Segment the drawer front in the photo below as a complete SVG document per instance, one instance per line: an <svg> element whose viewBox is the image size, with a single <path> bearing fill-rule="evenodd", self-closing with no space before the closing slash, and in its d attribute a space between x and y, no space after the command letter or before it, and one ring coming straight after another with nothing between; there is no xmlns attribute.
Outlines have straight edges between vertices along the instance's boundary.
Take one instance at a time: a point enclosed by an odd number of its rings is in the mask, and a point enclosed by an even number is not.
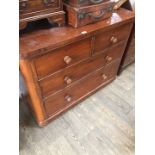
<svg viewBox="0 0 155 155"><path fill-rule="evenodd" d="M74 104L78 101L82 99L98 88L106 84L106 82L107 82L114 79L117 73L120 61L115 61L115 62L109 65L105 68L103 68L93 73L86 78L68 88L67 88L63 91L46 99L44 102L46 111L48 116L54 115L54 114L58 113L68 107L69 107Z"/></svg>
<svg viewBox="0 0 155 155"><path fill-rule="evenodd" d="M98 69L103 67L103 66L108 64L117 59L120 59L123 53L124 43L121 43L115 47L111 48L99 55L95 56L91 59L87 60L69 68L64 69L64 70L57 73L47 78L40 81L39 82L39 83L43 97L45 97L62 89L72 84L76 81L79 80L85 76Z"/></svg>
<svg viewBox="0 0 155 155"><path fill-rule="evenodd" d="M45 9L58 8L60 7L60 0L19 0L19 8L20 14L31 13L38 11L45 10Z"/></svg>
<svg viewBox="0 0 155 155"><path fill-rule="evenodd" d="M114 45L123 40L129 39L128 38L129 34L132 26L132 24L126 24L128 25L124 25L122 26L111 30L103 33L101 33L95 36L94 47L94 53L102 52L104 49Z"/></svg>
<svg viewBox="0 0 155 155"><path fill-rule="evenodd" d="M103 55L104 53L105 55L106 64L108 64L117 59L121 59L124 52L126 46L126 42L124 41L123 41L119 43L118 44L107 49L103 51ZM97 54L97 55L101 55L99 54L101 53Z"/></svg>
<svg viewBox="0 0 155 155"><path fill-rule="evenodd" d="M91 38L88 38L75 43L73 43L64 47L53 51L48 53L49 54L44 55L39 57L34 60L34 63L36 70L38 78L39 79L40 79L53 73L64 68L68 67L81 61L85 59L89 58L91 50Z"/></svg>

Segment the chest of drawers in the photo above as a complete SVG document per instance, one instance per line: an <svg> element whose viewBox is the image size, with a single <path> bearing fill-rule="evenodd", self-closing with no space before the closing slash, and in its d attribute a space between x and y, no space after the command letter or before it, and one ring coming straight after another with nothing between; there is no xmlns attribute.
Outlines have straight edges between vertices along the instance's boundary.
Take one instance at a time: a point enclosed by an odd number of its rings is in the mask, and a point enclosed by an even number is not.
<svg viewBox="0 0 155 155"><path fill-rule="evenodd" d="M57 25L63 25L65 20L64 15L65 14L62 8L62 0L19 0L19 11L20 19L19 24L20 29L21 29L25 28L28 22L33 21L40 19L47 18L51 23L55 22L59 24Z"/></svg>
<svg viewBox="0 0 155 155"><path fill-rule="evenodd" d="M69 26L60 28L55 28L47 30L39 30L30 34L24 34L20 36L20 68L26 83L31 101L30 105L35 116L37 122L40 126L44 126L51 120L57 116L78 103L102 87L103 87L115 79L117 74L120 63L134 20L134 13L124 9L120 9L112 15L111 19L108 19L100 22L75 29Z"/></svg>

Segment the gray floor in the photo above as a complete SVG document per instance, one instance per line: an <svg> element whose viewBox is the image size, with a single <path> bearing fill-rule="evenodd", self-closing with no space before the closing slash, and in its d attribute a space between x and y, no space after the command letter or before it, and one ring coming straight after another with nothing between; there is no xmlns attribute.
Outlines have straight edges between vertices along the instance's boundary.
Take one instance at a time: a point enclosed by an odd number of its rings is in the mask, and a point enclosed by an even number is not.
<svg viewBox="0 0 155 155"><path fill-rule="evenodd" d="M134 155L134 115L135 111L134 100L134 64L132 64L113 82L105 88L102 89L95 94L90 97L54 121L47 126L43 128L38 128L31 115L23 103L20 104L20 155Z"/></svg>

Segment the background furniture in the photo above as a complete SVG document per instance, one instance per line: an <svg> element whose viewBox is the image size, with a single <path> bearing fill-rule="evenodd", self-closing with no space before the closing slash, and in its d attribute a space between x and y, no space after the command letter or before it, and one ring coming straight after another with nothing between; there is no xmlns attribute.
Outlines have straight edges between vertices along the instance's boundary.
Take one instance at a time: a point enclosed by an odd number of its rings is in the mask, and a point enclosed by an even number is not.
<svg viewBox="0 0 155 155"><path fill-rule="evenodd" d="M107 18L111 17L113 9L114 3L114 2L109 0L109 1L94 5L82 6L78 7L73 7L69 5L64 3L64 10L66 11L68 24L71 25L76 28L82 26L99 21L103 20Z"/></svg>
<svg viewBox="0 0 155 155"><path fill-rule="evenodd" d="M19 22L20 26L19 24L20 29L24 29L26 26L28 22L37 20L45 18L47 18L50 23L58 23L59 26L64 25L65 21L65 17L64 15L65 13L62 8L62 0L19 0L19 11L20 17Z"/></svg>

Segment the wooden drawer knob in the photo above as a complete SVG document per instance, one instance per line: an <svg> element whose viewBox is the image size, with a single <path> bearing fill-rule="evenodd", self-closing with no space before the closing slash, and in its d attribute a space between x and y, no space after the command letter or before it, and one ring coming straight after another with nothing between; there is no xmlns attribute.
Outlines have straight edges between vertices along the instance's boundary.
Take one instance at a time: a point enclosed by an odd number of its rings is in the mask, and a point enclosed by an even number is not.
<svg viewBox="0 0 155 155"><path fill-rule="evenodd" d="M102 75L103 79L106 80L107 79L107 75L103 74Z"/></svg>
<svg viewBox="0 0 155 155"><path fill-rule="evenodd" d="M116 37L112 36L110 40L112 44L113 43L114 44L118 42L118 39Z"/></svg>
<svg viewBox="0 0 155 155"><path fill-rule="evenodd" d="M72 59L71 57L67 56L64 57L64 62L67 64L71 63Z"/></svg>
<svg viewBox="0 0 155 155"><path fill-rule="evenodd" d="M71 84L72 83L72 79L67 76L64 78L64 80L66 84Z"/></svg>
<svg viewBox="0 0 155 155"><path fill-rule="evenodd" d="M65 98L66 101L69 102L73 99L72 98L70 95L66 95Z"/></svg>
<svg viewBox="0 0 155 155"><path fill-rule="evenodd" d="M106 56L106 60L110 62L111 60L112 62L112 57L108 56Z"/></svg>

